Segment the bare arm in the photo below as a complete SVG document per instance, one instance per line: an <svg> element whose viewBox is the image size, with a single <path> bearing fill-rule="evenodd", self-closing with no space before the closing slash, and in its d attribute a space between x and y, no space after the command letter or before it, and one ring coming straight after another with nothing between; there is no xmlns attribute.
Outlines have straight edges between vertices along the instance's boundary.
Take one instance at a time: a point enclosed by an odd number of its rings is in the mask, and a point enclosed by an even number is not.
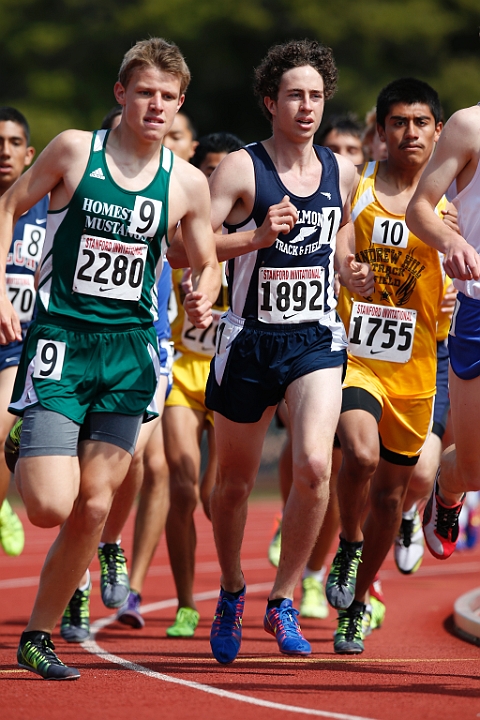
<svg viewBox="0 0 480 720"><path fill-rule="evenodd" d="M468 108L453 115L446 125L441 135L434 154L421 178L416 191L407 209L406 220L410 230L427 244L443 253L445 257L444 264L448 276L464 280L480 278L480 256L448 223L444 222L435 212L435 207L452 182L468 170L477 160L479 151L480 115L476 108Z"/></svg>
<svg viewBox="0 0 480 720"><path fill-rule="evenodd" d="M252 160L244 150L228 155L215 170L210 179L210 188L212 203L211 223L215 231L216 249L219 262L243 255L261 248L271 246L280 234L286 234L292 230L297 218L297 210L286 195L280 203L271 206L260 228L228 234L221 234L221 228L225 220L232 224L238 224L247 219L253 208L255 183ZM180 234L176 234L166 255L173 268L185 267L187 256Z"/></svg>
<svg viewBox="0 0 480 720"><path fill-rule="evenodd" d="M340 172L340 187L343 203L343 215L341 225L337 234L335 260L335 266L339 274L340 282L352 292L368 297L374 291L374 275L368 263L360 263L355 260L355 232L350 213L351 203L354 191L358 182L358 174L351 162L337 155Z"/></svg>
<svg viewBox="0 0 480 720"><path fill-rule="evenodd" d="M210 222L210 201L208 187L206 179L199 171L184 173L180 183L188 196L188 209L181 221L181 230L187 261L186 265L192 268L192 280L193 290L186 295L184 303L185 310L191 322L200 328L206 328L211 324L212 320L211 308L217 297L220 289L221 277L220 267L217 260L214 235Z"/></svg>

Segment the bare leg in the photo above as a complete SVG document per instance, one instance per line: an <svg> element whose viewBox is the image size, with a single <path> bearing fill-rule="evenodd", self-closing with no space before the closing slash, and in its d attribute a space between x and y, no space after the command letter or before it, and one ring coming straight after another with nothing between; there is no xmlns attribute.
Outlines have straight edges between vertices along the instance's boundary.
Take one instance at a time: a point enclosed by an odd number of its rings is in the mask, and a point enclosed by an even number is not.
<svg viewBox="0 0 480 720"><path fill-rule="evenodd" d="M392 544L400 526L405 495L409 480L414 468L392 464L381 458L372 482L371 493L371 507L364 526L364 544L361 563L358 569L355 599L363 601L370 585L373 581Z"/></svg>
<svg viewBox="0 0 480 720"><path fill-rule="evenodd" d="M218 460L218 476L210 500L210 507L217 553L222 573L221 580L222 587L229 592L236 593L244 587L244 580L240 560L240 553L247 515L248 499L255 482L260 462L264 438L274 413L274 408L267 408L259 422L242 424L233 422L215 412L215 431Z"/></svg>
<svg viewBox="0 0 480 720"><path fill-rule="evenodd" d="M287 389L286 398L290 419L292 438L292 452L293 484L284 511L282 525L282 548L276 579L269 599L293 598L295 587L307 562L320 530L328 503L332 448L337 419L340 411L341 397L341 367L315 371L294 381Z"/></svg>
<svg viewBox="0 0 480 720"><path fill-rule="evenodd" d="M160 419L158 418L141 426L134 454L132 459L126 476L116 493L102 534L101 541L110 544L115 543L120 539L121 533L130 513L143 481L143 458L145 448L156 426L160 423Z"/></svg>
<svg viewBox="0 0 480 720"><path fill-rule="evenodd" d="M478 452L478 431L480 420L480 405L478 401L480 394L480 376L469 381L461 380L450 368L449 377L449 382L451 402L451 415L456 445L448 448L443 453L441 463L441 471L438 480L440 488L440 495L447 505L453 505L459 502L463 493L471 490L476 491L480 489L480 456Z"/></svg>
<svg viewBox="0 0 480 720"><path fill-rule="evenodd" d="M208 443L208 463L200 483L200 497L204 511L208 519L211 520L210 505L210 497L214 486L217 473L217 458L215 438L214 427L208 421L206 424L206 428Z"/></svg>
<svg viewBox="0 0 480 720"><path fill-rule="evenodd" d="M34 523L42 527L50 527L54 524L63 523L62 528L47 556L41 575L39 588L27 630L38 630L52 632L79 583L95 552L115 491L121 483L129 467L131 456L125 451L109 443L86 441L79 445L79 459L81 471L81 481L75 467L75 458L44 457L20 459L18 463L22 492L29 516Z"/></svg>
<svg viewBox="0 0 480 720"><path fill-rule="evenodd" d="M143 483L140 494L135 523L130 582L131 588L141 594L146 576L161 535L165 526L169 505L169 474L164 451L162 422L158 422L145 450Z"/></svg>
<svg viewBox="0 0 480 720"><path fill-rule="evenodd" d="M436 434L430 433L427 439L417 464L414 468L408 487L403 508L403 512L409 512L415 503L419 505L428 498L432 489L438 467L440 462L442 447L442 442Z"/></svg>
<svg viewBox="0 0 480 720"><path fill-rule="evenodd" d="M166 535L171 565L177 591L179 607L196 608L193 596L193 589L195 562L196 533L193 515L199 499L200 441L204 425L204 414L187 407L177 406L167 406L164 413L164 435L166 456L170 473L170 507L167 518Z"/></svg>
<svg viewBox="0 0 480 720"><path fill-rule="evenodd" d="M332 470L330 480L330 493L329 500L323 523L318 537L307 565L307 569L314 572L321 571L326 562L326 558L329 552L333 542L338 533L340 521L340 516L337 493L337 478L342 459L341 450L338 448L334 448L332 458Z"/></svg>
<svg viewBox="0 0 480 720"><path fill-rule="evenodd" d="M363 410L358 409L347 411L341 415L337 431L341 443L343 459L338 478L337 492L339 503L342 527L341 534L349 542L359 542L363 541L362 525L365 507L368 499L369 483L378 465L380 448L377 422L371 414Z"/></svg>

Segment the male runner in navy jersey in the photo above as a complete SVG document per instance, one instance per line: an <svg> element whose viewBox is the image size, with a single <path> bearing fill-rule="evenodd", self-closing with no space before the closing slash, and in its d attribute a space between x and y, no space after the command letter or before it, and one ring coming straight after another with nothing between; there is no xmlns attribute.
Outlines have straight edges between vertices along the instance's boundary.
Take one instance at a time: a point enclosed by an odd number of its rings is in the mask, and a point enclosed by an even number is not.
<svg viewBox="0 0 480 720"><path fill-rule="evenodd" d="M21 321L24 335L33 316L35 300L34 275L42 250L48 205L48 197L44 197L19 219L15 227L11 244L7 259L6 276L7 290ZM25 168L31 164L35 151L30 144L30 133L28 124L22 113L12 107L0 107L0 196L4 194L21 175ZM7 410L23 345L23 340L16 340L0 348L0 442L3 444L15 420ZM6 498L11 474L6 465L3 454L0 454L0 543L7 554L16 555L21 554L24 544L24 534L21 521L11 508Z"/></svg>
<svg viewBox="0 0 480 720"><path fill-rule="evenodd" d="M219 472L210 502L217 550L222 572L220 595L210 636L213 655L221 663L233 662L240 648L245 585L240 556L249 496L258 470L264 437L279 401L285 396L291 420L293 453L293 485L283 516L283 544L276 580L269 597L264 624L266 632L275 635L281 652L292 655L308 655L311 650L300 629L292 603L293 593L318 534L327 504L333 438L340 410L342 369L346 358L346 338L336 314L333 287L334 268L339 270L342 282L367 296L373 289L373 279L366 266L353 261L351 251L352 227L349 214L349 199L354 177L354 165L327 149L313 146L313 137L321 122L325 100L333 95L336 85L336 70L331 51L316 42L305 40L272 47L256 71L255 92L273 128L273 137L226 156L211 178L212 222L215 230L224 225L230 234L216 240L219 260L230 258L228 276L231 309L218 325L217 348L207 387L207 405L215 411Z"/></svg>
<svg viewBox="0 0 480 720"><path fill-rule="evenodd" d="M177 160L161 143L183 101L190 74L178 47L156 37L136 44L125 55L115 87L116 100L123 108L121 123L115 130L92 133L69 130L54 139L31 168L0 201L0 269L3 273L14 221L49 191L51 204L39 284L39 316L29 329L11 407L24 418L16 478L32 523L44 527L63 525L44 566L32 616L21 639L17 655L20 666L49 679L76 679L80 672L66 666L56 657L50 635L94 554L114 494L128 470L141 421L154 396L159 365L157 337L153 327L155 266L162 255L163 241L172 237L180 221L192 267L195 289L185 297L185 310L195 325L206 328L211 322L211 306L219 292L220 276L209 218L210 199L205 176L187 163ZM21 338L20 324L2 283L0 290L0 343Z"/></svg>

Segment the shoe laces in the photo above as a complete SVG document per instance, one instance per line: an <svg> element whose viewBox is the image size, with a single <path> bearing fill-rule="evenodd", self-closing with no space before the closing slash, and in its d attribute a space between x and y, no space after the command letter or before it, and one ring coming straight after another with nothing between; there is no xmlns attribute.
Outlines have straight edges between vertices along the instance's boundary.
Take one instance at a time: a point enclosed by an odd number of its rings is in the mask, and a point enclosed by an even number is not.
<svg viewBox="0 0 480 720"><path fill-rule="evenodd" d="M217 607L212 628L214 629L214 634L218 636L225 634L230 636L232 628L241 629L242 624L243 602L242 603L243 594L236 600L230 600L223 595Z"/></svg>
<svg viewBox="0 0 480 720"><path fill-rule="evenodd" d="M350 578L355 576L354 560L361 562L360 555L360 550L354 548L344 547L340 546L339 551L336 555L333 562L333 566L337 576L337 585L342 586L347 586Z"/></svg>
<svg viewBox="0 0 480 720"><path fill-rule="evenodd" d="M404 547L406 548L410 547L413 530L414 519L402 518L401 526L400 531L400 536Z"/></svg>
<svg viewBox="0 0 480 720"><path fill-rule="evenodd" d="M449 531L452 531L451 540L455 541L458 536L458 517L462 506L459 504L453 507L445 507L438 502L436 503L437 511L436 532L445 539L449 539Z"/></svg>
<svg viewBox="0 0 480 720"><path fill-rule="evenodd" d="M104 545L101 551L101 556L103 560L102 567L106 575L107 584L116 584L118 574L125 574L125 566L126 560L123 549L116 544L112 544L111 548Z"/></svg>
<svg viewBox="0 0 480 720"><path fill-rule="evenodd" d="M50 665L64 666L64 664L57 656L54 651L55 647L51 639L44 634L42 637L35 641L27 641L25 649L25 655L28 661L30 662L35 666L41 663L47 663Z"/></svg>
<svg viewBox="0 0 480 720"><path fill-rule="evenodd" d="M297 637L300 630L300 626L297 619L299 612L295 607L287 607L285 608L274 608L275 613L273 614L272 621L275 630L275 634L284 637Z"/></svg>
<svg viewBox="0 0 480 720"><path fill-rule="evenodd" d="M358 636L362 636L361 630L365 611L364 607L361 607L353 609L351 607L338 616L339 624L339 629L341 633L347 641L351 641Z"/></svg>
<svg viewBox="0 0 480 720"><path fill-rule="evenodd" d="M69 617L70 621L73 626L81 626L82 620L89 619L88 597L86 592L77 589L74 594L67 608L65 615Z"/></svg>

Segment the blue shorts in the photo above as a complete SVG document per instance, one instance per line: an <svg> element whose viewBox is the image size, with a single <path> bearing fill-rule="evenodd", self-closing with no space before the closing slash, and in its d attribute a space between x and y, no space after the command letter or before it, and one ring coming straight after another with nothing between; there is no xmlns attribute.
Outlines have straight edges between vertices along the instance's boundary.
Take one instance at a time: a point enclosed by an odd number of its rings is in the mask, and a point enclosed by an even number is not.
<svg viewBox="0 0 480 720"><path fill-rule="evenodd" d="M460 379L467 380L474 379L480 375L480 301L466 296L460 291L457 296L448 339L448 348L452 370Z"/></svg>
<svg viewBox="0 0 480 720"><path fill-rule="evenodd" d="M159 340L160 370L160 375L166 376L168 381L165 398L167 398L172 388L173 382L173 371L172 373L174 351L173 342L167 339L163 338Z"/></svg>
<svg viewBox="0 0 480 720"><path fill-rule="evenodd" d="M436 384L436 393L434 403L434 411L432 432L442 439L445 432L450 405L448 379L449 357L448 346L446 341L437 342L437 361Z"/></svg>
<svg viewBox="0 0 480 720"><path fill-rule="evenodd" d="M1 372L9 367L15 367L19 365L21 355L23 346L23 341L15 341L5 345L0 346L0 372Z"/></svg>
<svg viewBox="0 0 480 720"><path fill-rule="evenodd" d="M217 332L217 352L211 363L206 390L206 406L234 422L251 423L259 421L267 407L277 405L284 396L288 385L298 378L320 369L342 366L347 362L346 343L343 325L334 311L330 314L325 323L273 324L268 325L254 320L243 320L230 311L221 318Z"/></svg>

